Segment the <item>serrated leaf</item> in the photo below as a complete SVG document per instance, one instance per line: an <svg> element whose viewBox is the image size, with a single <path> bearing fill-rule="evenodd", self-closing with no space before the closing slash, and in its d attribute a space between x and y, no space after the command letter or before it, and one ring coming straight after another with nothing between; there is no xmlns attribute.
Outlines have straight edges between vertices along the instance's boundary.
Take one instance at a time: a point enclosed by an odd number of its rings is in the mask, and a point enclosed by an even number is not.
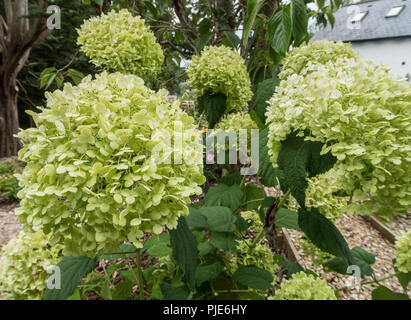
<svg viewBox="0 0 411 320"><path fill-rule="evenodd" d="M312 177L325 172L332 168L336 160L336 158L329 153L322 155L320 154L323 144L318 142L306 141L305 142L304 137L297 136L297 132L289 133L285 140L281 142L281 149L278 156L277 161L279 167L283 173L283 180L281 180L281 188L285 193L289 188L292 194L302 208L305 208L305 193L308 186L307 177Z"/></svg>
<svg viewBox="0 0 411 320"><path fill-rule="evenodd" d="M133 283L129 281L125 281L118 284L112 293L112 300L129 300L133 292Z"/></svg>
<svg viewBox="0 0 411 320"><path fill-rule="evenodd" d="M263 81L258 84L256 92L256 96L254 104L254 108L253 108L259 117L262 123L265 124L266 120L266 116L265 114L267 110L268 102L273 96L276 88L279 84L281 80L277 77L272 77L274 78L267 79Z"/></svg>
<svg viewBox="0 0 411 320"><path fill-rule="evenodd" d="M268 128L267 128L259 132L259 164L258 175L262 184L267 187L273 187L277 186L277 178L281 177L282 173L280 169L274 168L271 162L270 157L268 153Z"/></svg>
<svg viewBox="0 0 411 320"><path fill-rule="evenodd" d="M184 276L185 282L190 290L194 291L195 287L195 273L197 266L197 261L198 251L196 245L196 238L190 230L184 217L180 217L178 220L178 225L176 229L170 231L170 235L171 245L173 253L173 257L177 263L181 268L184 272Z"/></svg>
<svg viewBox="0 0 411 320"><path fill-rule="evenodd" d="M224 94L220 93L213 94L207 93L198 99L199 110L200 114L204 112L204 113L209 124L209 129L213 129L214 127L219 121L223 115L226 110L227 106L226 102L227 98Z"/></svg>
<svg viewBox="0 0 411 320"><path fill-rule="evenodd" d="M243 192L244 196L243 197L243 203L246 203L244 210L255 210L259 208L264 199L264 190L261 188L259 188L252 184L249 184L244 187Z"/></svg>
<svg viewBox="0 0 411 320"><path fill-rule="evenodd" d="M380 286L378 287L372 291L372 300L410 300L410 299L407 295L394 292L384 286Z"/></svg>
<svg viewBox="0 0 411 320"><path fill-rule="evenodd" d="M270 42L271 47L278 53L284 55L289 49L292 32L292 23L290 5L286 5L279 8L270 19L268 23L268 31Z"/></svg>
<svg viewBox="0 0 411 320"><path fill-rule="evenodd" d="M254 25L256 18L257 15L263 4L264 0L248 0L247 3L247 15L245 19L244 28L243 41L243 45L246 46L248 42L248 40L251 30Z"/></svg>
<svg viewBox="0 0 411 320"><path fill-rule="evenodd" d="M294 41L295 46L299 46L303 40L307 37L308 31L308 18L307 9L304 0L291 0L291 7L292 25Z"/></svg>
<svg viewBox="0 0 411 320"><path fill-rule="evenodd" d="M175 287L167 283L164 282L160 284L160 285L164 300L184 300L188 298L189 294L185 288L179 287Z"/></svg>
<svg viewBox="0 0 411 320"><path fill-rule="evenodd" d="M299 218L298 222L301 229L314 244L319 248L338 257L341 257L347 260L350 265L354 265L355 262L347 243L340 232L332 222L319 212L317 208L313 208L309 211L301 208L298 212Z"/></svg>
<svg viewBox="0 0 411 320"><path fill-rule="evenodd" d="M291 261L285 258L284 259L281 263L284 268L287 272L287 278L290 278L294 273L298 273L299 272L304 271L300 264L291 262Z"/></svg>
<svg viewBox="0 0 411 320"><path fill-rule="evenodd" d="M143 251L147 251L148 254L154 257L156 257L169 256L172 252L172 251L170 247L170 235L168 234L161 234L157 237L153 236L146 241L142 249Z"/></svg>
<svg viewBox="0 0 411 320"><path fill-rule="evenodd" d="M200 230L208 228L208 223L206 217L204 217L198 209L191 207L189 207L189 215L185 217L188 225L191 230Z"/></svg>
<svg viewBox="0 0 411 320"><path fill-rule="evenodd" d="M225 251L231 251L235 252L236 250L237 242L235 242L239 239L234 233L230 232L216 232L212 231L211 234L210 240L210 244L219 249L221 249Z"/></svg>
<svg viewBox="0 0 411 320"><path fill-rule="evenodd" d="M234 171L236 172L229 173L229 174L218 179L218 181L220 184L224 184L228 186L231 186L237 184L239 185L241 183L242 177L239 171Z"/></svg>
<svg viewBox="0 0 411 320"><path fill-rule="evenodd" d="M275 226L280 228L282 227L297 230L301 230L298 223L298 213L283 207L276 212L275 217Z"/></svg>
<svg viewBox="0 0 411 320"><path fill-rule="evenodd" d="M218 276L223 270L224 267L222 263L218 261L214 263L209 265L200 266L197 268L196 275L196 282L197 286L201 286L204 282L211 280Z"/></svg>
<svg viewBox="0 0 411 320"><path fill-rule="evenodd" d="M230 187L224 184L220 184L217 186L209 189L205 197L205 206L217 206L228 207L233 211L237 210L240 206L242 201L243 194L240 187L238 185L234 185Z"/></svg>
<svg viewBox="0 0 411 320"><path fill-rule="evenodd" d="M366 276L370 276L373 274L373 270L370 266L375 263L375 257L374 255L359 247L355 247L350 250L354 259L354 265L357 265L360 269L361 273L361 277ZM348 274L347 271L349 265L346 259L342 257L336 257L323 264L326 266L339 273L344 274Z"/></svg>
<svg viewBox="0 0 411 320"><path fill-rule="evenodd" d="M98 258L90 258L86 256L81 256L75 257L67 256L62 259L57 265L60 269L61 284L60 289L50 289L46 288L43 296L43 300L64 300L72 295L75 291L78 284L83 277L94 269Z"/></svg>
<svg viewBox="0 0 411 320"><path fill-rule="evenodd" d="M234 274L233 273L232 279L238 283L254 289L268 290L268 289L272 288L273 276L267 271L254 266L240 266Z"/></svg>
<svg viewBox="0 0 411 320"><path fill-rule="evenodd" d="M235 221L236 223L237 218L230 209L225 207L216 206L214 207L205 207L200 209L199 211L207 220L208 225L207 229L211 231L222 232L233 232L236 228Z"/></svg>

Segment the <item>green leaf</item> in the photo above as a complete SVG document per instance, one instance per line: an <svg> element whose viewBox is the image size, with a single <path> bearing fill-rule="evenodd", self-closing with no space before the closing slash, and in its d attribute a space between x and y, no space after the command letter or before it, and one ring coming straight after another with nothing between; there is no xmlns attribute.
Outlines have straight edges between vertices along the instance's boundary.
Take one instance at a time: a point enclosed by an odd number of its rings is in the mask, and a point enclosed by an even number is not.
<svg viewBox="0 0 411 320"><path fill-rule="evenodd" d="M254 25L256 18L257 15L263 4L264 0L248 0L247 3L247 15L245 19L244 25L243 42L244 47L247 45L249 36Z"/></svg>
<svg viewBox="0 0 411 320"><path fill-rule="evenodd" d="M202 256L204 256L208 254L212 251L213 247L211 246L209 242L200 242L197 247L199 251L199 255Z"/></svg>
<svg viewBox="0 0 411 320"><path fill-rule="evenodd" d="M187 224L185 217L180 217L178 220L178 225L176 229L170 231L170 235L171 245L173 253L173 257L177 263L181 268L184 272L184 276L185 282L190 290L194 291L195 287L195 273L197 266L197 259L198 253L196 239L192 232L190 230Z"/></svg>
<svg viewBox="0 0 411 320"><path fill-rule="evenodd" d="M213 232L215 231L211 232L210 244L219 249L221 249L225 251L231 251L235 252L236 250L237 242L235 242L239 239L234 233L230 232Z"/></svg>
<svg viewBox="0 0 411 320"><path fill-rule="evenodd" d="M281 188L285 193L289 188L292 194L302 208L305 208L305 192L308 187L306 165L309 159L309 151L308 144L306 144L303 137L297 137L295 132L287 136L286 140L282 141L280 150L277 161L279 168L283 170L284 174L284 183L281 183Z"/></svg>
<svg viewBox="0 0 411 320"><path fill-rule="evenodd" d="M259 168L257 173L260 178L262 184L267 187L273 187L277 186L277 178L281 177L282 173L279 168L274 168L271 162L270 157L268 153L268 128L267 128L259 132Z"/></svg>
<svg viewBox="0 0 411 320"><path fill-rule="evenodd" d="M241 42L241 40L234 32L230 31L224 31L224 33L227 38L230 42L234 50L238 49L239 46Z"/></svg>
<svg viewBox="0 0 411 320"><path fill-rule="evenodd" d="M200 114L205 113L207 121L208 121L210 130L214 128L214 127L219 121L223 115L226 110L227 106L226 102L227 98L224 94L220 93L213 94L207 93L198 98L198 101Z"/></svg>
<svg viewBox="0 0 411 320"><path fill-rule="evenodd" d="M146 241L142 249L143 251L147 251L148 254L154 257L157 257L168 256L172 253L172 249L170 247L170 235L168 234L161 234L157 237L153 236Z"/></svg>
<svg viewBox="0 0 411 320"><path fill-rule="evenodd" d="M292 26L293 32L294 41L295 46L299 46L303 40L307 37L308 31L308 18L307 9L304 0L291 0L292 23L293 27Z"/></svg>
<svg viewBox="0 0 411 320"><path fill-rule="evenodd" d="M197 268L196 275L196 282L197 286L201 286L204 282L214 279L216 277L223 271L224 267L222 263L218 261L214 263L209 265L200 266Z"/></svg>
<svg viewBox="0 0 411 320"><path fill-rule="evenodd" d="M284 55L289 49L292 31L292 23L290 5L286 5L279 8L270 19L268 23L268 32L270 40L271 47L279 54Z"/></svg>
<svg viewBox="0 0 411 320"><path fill-rule="evenodd" d="M218 181L220 184L224 184L228 186L231 186L237 184L239 185L241 183L242 177L239 171L234 171L236 172L229 173L229 174L218 179Z"/></svg>
<svg viewBox="0 0 411 320"><path fill-rule="evenodd" d="M268 101L273 97L276 88L279 84L281 80L277 77L272 77L274 78L267 79L263 81L258 84L256 92L256 96L254 104L254 109L257 114L261 120L262 124L266 122L266 115L265 115L268 105Z"/></svg>
<svg viewBox="0 0 411 320"><path fill-rule="evenodd" d="M198 41L197 40L196 49L199 54L208 43L210 40L212 36L213 35L208 34L207 35L200 37Z"/></svg>
<svg viewBox="0 0 411 320"><path fill-rule="evenodd" d="M372 291L372 300L410 300L410 299L407 295L394 292L384 286L380 286L378 287Z"/></svg>
<svg viewBox="0 0 411 320"><path fill-rule="evenodd" d="M167 283L164 282L160 284L160 285L164 300L185 300L189 297L189 293L188 291L181 287L175 287Z"/></svg>
<svg viewBox="0 0 411 320"><path fill-rule="evenodd" d="M86 256L81 256L75 257L67 256L62 259L57 265L60 269L61 284L60 289L48 289L47 287L44 293L43 300L64 300L72 295L75 291L78 284L82 278L93 270L97 262L97 258L90 258Z"/></svg>
<svg viewBox="0 0 411 320"><path fill-rule="evenodd" d="M254 289L268 290L268 289L272 288L273 276L267 271L254 266L240 266L234 274L233 273L232 279L238 283Z"/></svg>
<svg viewBox="0 0 411 320"><path fill-rule="evenodd" d="M276 212L275 217L275 223L276 227L282 227L297 230L301 230L298 223L298 217L299 217L297 212L290 210L286 208L282 207Z"/></svg>
<svg viewBox="0 0 411 320"><path fill-rule="evenodd" d="M230 187L223 184L219 184L218 186L211 188L207 193L205 197L205 206L221 206L230 208L233 211L237 210L241 205L243 193L238 185L234 185Z"/></svg>
<svg viewBox="0 0 411 320"><path fill-rule="evenodd" d="M133 292L133 283L129 281L125 281L118 284L112 293L112 300L129 300Z"/></svg>
<svg viewBox="0 0 411 320"><path fill-rule="evenodd" d="M79 289L76 289L76 290L73 295L72 295L65 300L82 300L81 297L81 295Z"/></svg>
<svg viewBox="0 0 411 320"><path fill-rule="evenodd" d="M208 227L207 229L211 231L222 232L233 232L236 228L235 221L236 223L237 218L232 212L229 208L215 206L217 207L204 207L199 210L202 215L207 218Z"/></svg>
<svg viewBox="0 0 411 320"><path fill-rule="evenodd" d="M189 215L185 217L188 225L191 230L200 230L208 228L208 223L206 217L201 214L200 210L192 207L189 207Z"/></svg>
<svg viewBox="0 0 411 320"><path fill-rule="evenodd" d="M244 196L243 197L243 203L246 203L244 210L255 210L259 208L264 199L264 190L261 188L259 188L252 184L247 184L249 185L246 185L243 191Z"/></svg>
<svg viewBox="0 0 411 320"><path fill-rule="evenodd" d="M366 276L370 276L373 274L373 270L370 266L375 263L375 257L374 255L359 247L355 247L351 249L351 253L354 259L354 265L357 265L360 269L361 273L361 277ZM336 257L323 264L326 266L339 273L344 274L348 274L347 271L349 265L346 259L341 257Z"/></svg>
<svg viewBox="0 0 411 320"><path fill-rule="evenodd" d="M73 81L75 85L78 85L84 77L84 74L79 71L78 71L74 69L68 69L67 74Z"/></svg>
<svg viewBox="0 0 411 320"><path fill-rule="evenodd" d="M298 273L299 272L304 271L300 264L291 262L291 261L285 258L284 259L281 263L284 268L287 272L287 278L290 278L294 273Z"/></svg>
<svg viewBox="0 0 411 320"><path fill-rule="evenodd" d="M311 208L311 211L301 208L298 213L299 215L299 220L298 220L300 228L315 245L322 250L332 254L338 257L342 257L348 261L350 265L355 265L355 262L347 243L342 235L332 222L319 212L317 208Z"/></svg>

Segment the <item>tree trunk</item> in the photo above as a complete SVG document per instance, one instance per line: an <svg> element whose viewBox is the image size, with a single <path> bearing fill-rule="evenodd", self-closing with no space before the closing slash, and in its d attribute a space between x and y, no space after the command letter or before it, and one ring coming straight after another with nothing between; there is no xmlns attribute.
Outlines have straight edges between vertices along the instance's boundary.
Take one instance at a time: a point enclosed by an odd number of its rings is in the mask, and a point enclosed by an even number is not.
<svg viewBox="0 0 411 320"><path fill-rule="evenodd" d="M4 81L0 88L0 158L5 157L16 156L19 146L18 139L13 136L18 133L19 129L17 101L16 80L9 79L6 83ZM11 87L4 86L8 82ZM2 81L6 79L1 78Z"/></svg>

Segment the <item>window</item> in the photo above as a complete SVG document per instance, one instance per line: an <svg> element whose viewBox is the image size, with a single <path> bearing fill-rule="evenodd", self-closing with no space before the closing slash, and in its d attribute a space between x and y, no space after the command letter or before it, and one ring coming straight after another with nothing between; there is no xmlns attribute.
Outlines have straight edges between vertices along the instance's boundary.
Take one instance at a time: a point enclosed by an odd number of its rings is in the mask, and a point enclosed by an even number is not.
<svg viewBox="0 0 411 320"><path fill-rule="evenodd" d="M401 6L396 6L392 7L388 13L387 13L386 17L395 17L399 15L405 6L403 5Z"/></svg>
<svg viewBox="0 0 411 320"><path fill-rule="evenodd" d="M368 11L364 11L366 12L361 12L354 15L351 21L353 24L359 22L363 20L364 18L368 13Z"/></svg>

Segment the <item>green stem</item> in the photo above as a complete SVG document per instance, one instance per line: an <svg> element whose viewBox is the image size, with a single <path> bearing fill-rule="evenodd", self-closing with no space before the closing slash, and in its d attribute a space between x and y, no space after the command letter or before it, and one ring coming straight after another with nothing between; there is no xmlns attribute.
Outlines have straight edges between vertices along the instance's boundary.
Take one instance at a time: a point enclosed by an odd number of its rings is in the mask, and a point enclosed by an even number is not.
<svg viewBox="0 0 411 320"><path fill-rule="evenodd" d="M138 283L140 296L140 300L144 300L144 290L143 277L141 260L140 249L137 249L136 258L137 269L138 277Z"/></svg>
<svg viewBox="0 0 411 320"><path fill-rule="evenodd" d="M257 202L264 200L266 198L258 198L260 199L256 199L248 201L242 204L241 203L241 207L242 207L250 203Z"/></svg>
<svg viewBox="0 0 411 320"><path fill-rule="evenodd" d="M244 187L245 181L247 175L243 175L242 182L241 180L240 187L242 189Z"/></svg>

